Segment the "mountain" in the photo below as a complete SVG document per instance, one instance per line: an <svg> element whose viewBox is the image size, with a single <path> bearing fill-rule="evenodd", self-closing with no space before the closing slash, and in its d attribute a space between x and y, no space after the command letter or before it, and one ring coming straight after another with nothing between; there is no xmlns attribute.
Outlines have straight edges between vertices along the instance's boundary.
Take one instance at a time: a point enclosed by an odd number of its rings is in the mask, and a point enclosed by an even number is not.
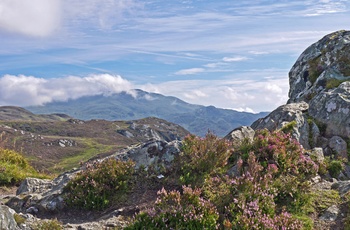
<svg viewBox="0 0 350 230"><path fill-rule="evenodd" d="M20 107L10 106L4 106L0 107L0 121L12 121L16 120L27 121L61 121L71 119L69 118L72 118L65 114L56 114L38 115L31 112L25 109Z"/></svg>
<svg viewBox="0 0 350 230"><path fill-rule="evenodd" d="M76 118L84 120L94 119L117 120L130 120L139 119L147 117L157 117L180 125L192 133L203 137L209 129L219 136L224 136L231 130L242 125L249 125L257 119L267 115L268 114L264 112L257 114L217 108L213 106L205 106L190 104L183 101L175 97L153 93L149 93L141 90L135 90L137 97L133 97L131 94L125 93L114 94L109 96L98 95L96 96L88 96L64 102L56 102L48 103L42 106L33 106L25 108L36 114L59 113L63 113Z"/></svg>

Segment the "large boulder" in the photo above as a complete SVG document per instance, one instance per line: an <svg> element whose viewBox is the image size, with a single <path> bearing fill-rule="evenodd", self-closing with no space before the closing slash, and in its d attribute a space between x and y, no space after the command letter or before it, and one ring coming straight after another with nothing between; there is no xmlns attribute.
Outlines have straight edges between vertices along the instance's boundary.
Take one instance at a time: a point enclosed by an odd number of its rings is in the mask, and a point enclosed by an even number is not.
<svg viewBox="0 0 350 230"><path fill-rule="evenodd" d="M132 146L129 148L115 154L115 158L125 160L130 159L134 161L136 165L136 169L143 165L146 169L153 165L154 169L167 168L170 166L176 155L180 153L181 141L176 140L169 142L162 140L150 140L140 145Z"/></svg>
<svg viewBox="0 0 350 230"><path fill-rule="evenodd" d="M301 101L310 101L313 97L321 92L335 87L339 82L343 81L350 80L350 31L337 31L326 36L317 42L308 47L300 56L295 63L289 73L289 81L290 85L289 96L289 103Z"/></svg>
<svg viewBox="0 0 350 230"><path fill-rule="evenodd" d="M297 102L299 103L294 103L283 105L279 107L264 118L262 118L254 122L251 126L254 130L267 129L271 131L284 128L289 129L292 134L305 148L310 149L309 138L309 126L306 114L308 110L309 106L306 102Z"/></svg>

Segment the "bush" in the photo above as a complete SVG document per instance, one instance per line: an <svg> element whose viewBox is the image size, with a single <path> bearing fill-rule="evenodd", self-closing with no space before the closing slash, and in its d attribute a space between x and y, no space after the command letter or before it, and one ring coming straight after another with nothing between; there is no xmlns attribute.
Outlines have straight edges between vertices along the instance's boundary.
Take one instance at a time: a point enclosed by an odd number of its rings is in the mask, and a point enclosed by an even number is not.
<svg viewBox="0 0 350 230"><path fill-rule="evenodd" d="M226 165L228 159L231 154L231 146L229 142L223 139L219 139L218 137L213 134L209 132L204 138L200 138L193 135L190 135L185 138L183 142L182 151L177 158L175 162L180 171L180 183L184 185L191 185L194 187L202 185L206 177L212 174L221 173Z"/></svg>
<svg viewBox="0 0 350 230"><path fill-rule="evenodd" d="M62 223L57 220L58 219L55 219L51 220L41 221L34 226L33 225L33 230L63 230L63 228Z"/></svg>
<svg viewBox="0 0 350 230"><path fill-rule="evenodd" d="M158 198L154 208L145 211L136 216L133 223L129 227L125 228L126 230L147 229L194 229L192 230L201 229L218 229L219 226L217 222L219 216L214 206L208 201L202 198L200 189L193 189L189 187L183 186L183 195L178 191L173 191L167 192L164 188L158 192Z"/></svg>
<svg viewBox="0 0 350 230"><path fill-rule="evenodd" d="M135 164L131 161L126 162L120 161L119 161L112 158L99 162L88 163L85 169L76 175L76 177L69 182L64 189L66 202L69 206L74 207L93 210L94 209L102 209L108 206L111 200L117 197L120 199L124 198L130 188L133 176Z"/></svg>
<svg viewBox="0 0 350 230"><path fill-rule="evenodd" d="M327 166L329 172L332 177L337 178L340 173L344 168L343 162L340 160L333 160L329 163L328 168Z"/></svg>
<svg viewBox="0 0 350 230"><path fill-rule="evenodd" d="M306 215L313 212L317 206L312 199L308 179L316 175L318 167L304 152L303 148L291 136L280 131L271 132L265 131L259 132L252 142L246 140L233 152L232 144L218 138L209 133L205 138L190 136L186 138L182 153L177 160L175 169L180 171L179 176L181 181L201 188L193 190L183 186L183 194L177 191L167 192L163 189L159 194L159 198L154 207L138 215L128 229L202 229L218 227L225 229L282 229L312 229L312 220ZM236 165L234 176L227 175L228 166ZM197 217L199 223L188 217Z"/></svg>
<svg viewBox="0 0 350 230"><path fill-rule="evenodd" d="M0 186L7 185L13 185L18 183L28 177L44 178L48 178L48 176L43 174L38 173L33 167L29 165L28 161L20 154L12 150L2 149L0 147Z"/></svg>

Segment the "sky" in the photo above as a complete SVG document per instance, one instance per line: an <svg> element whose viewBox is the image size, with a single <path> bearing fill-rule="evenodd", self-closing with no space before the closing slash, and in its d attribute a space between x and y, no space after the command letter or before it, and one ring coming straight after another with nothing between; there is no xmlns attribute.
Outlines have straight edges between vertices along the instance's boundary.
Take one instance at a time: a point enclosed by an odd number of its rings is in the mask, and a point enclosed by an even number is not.
<svg viewBox="0 0 350 230"><path fill-rule="evenodd" d="M190 103L251 112L271 111L288 100L289 81L288 72L299 56L307 47L331 32L349 29L350 17L350 1L344 0L152 0L0 0L0 105L14 105L19 106L40 105L54 101L63 101L91 95L118 93L125 91L137 97L132 89L140 89L169 96L174 96Z"/></svg>

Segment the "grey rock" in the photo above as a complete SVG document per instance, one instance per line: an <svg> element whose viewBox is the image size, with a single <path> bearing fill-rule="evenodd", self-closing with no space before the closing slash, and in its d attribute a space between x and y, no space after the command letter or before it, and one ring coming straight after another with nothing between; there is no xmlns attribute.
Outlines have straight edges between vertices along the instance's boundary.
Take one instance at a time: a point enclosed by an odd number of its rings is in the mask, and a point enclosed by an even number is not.
<svg viewBox="0 0 350 230"><path fill-rule="evenodd" d="M18 212L28 213L35 214L39 212L54 212L62 210L66 206L62 197L63 188L79 170L72 170L60 175L53 180L48 180L32 178L28 178L23 181L19 187L17 191L17 196L11 197L5 204Z"/></svg>
<svg viewBox="0 0 350 230"><path fill-rule="evenodd" d="M310 102L309 114L313 117L320 122L324 123L326 126L326 134L329 136L340 136L346 138L350 138L350 82L344 82L334 89L326 92L323 92L315 96Z"/></svg>
<svg viewBox="0 0 350 230"><path fill-rule="evenodd" d="M340 210L338 206L334 205L333 205L327 209L319 219L325 221L335 221L337 218L340 212Z"/></svg>
<svg viewBox="0 0 350 230"><path fill-rule="evenodd" d="M309 153L312 158L312 159L316 159L316 161L320 163L324 162L324 158L325 160L323 150L322 148L313 148Z"/></svg>
<svg viewBox="0 0 350 230"><path fill-rule="evenodd" d="M33 193L41 193L48 190L49 189L51 189L53 185L52 182L53 181L43 179L31 178L26 178L20 185L16 192L16 195L18 195L26 193L28 194Z"/></svg>
<svg viewBox="0 0 350 230"><path fill-rule="evenodd" d="M347 181L339 181L335 182L332 186L332 189L334 189L338 190L340 195L343 196L349 192L350 190L350 182L349 180Z"/></svg>
<svg viewBox="0 0 350 230"><path fill-rule="evenodd" d="M255 134L255 131L250 127L245 126L241 126L233 130L227 135L223 138L233 142L234 146L241 144L241 143L244 139L248 139L251 143L252 142Z"/></svg>
<svg viewBox="0 0 350 230"><path fill-rule="evenodd" d="M167 168L170 166L176 155L180 153L181 141L177 141L177 140L169 142L164 141L160 140L151 140L141 145L133 146L128 149L122 151L115 154L114 157L124 160L130 159L134 161L137 169L138 168L143 165L146 169L151 166L154 166L156 170L163 167Z"/></svg>
<svg viewBox="0 0 350 230"><path fill-rule="evenodd" d="M20 229L17 224L14 218L14 215L15 211L8 207L3 205L0 205L0 229L4 229L15 230Z"/></svg>
<svg viewBox="0 0 350 230"><path fill-rule="evenodd" d="M330 79L345 80L349 79L350 72L348 67L350 46L350 31L337 31L326 36L317 42L308 47L300 56L289 72L289 81L290 85L289 96L290 98L289 103L304 101L308 102L315 95L327 90L326 86Z"/></svg>
<svg viewBox="0 0 350 230"><path fill-rule="evenodd" d="M347 144L341 137L337 136L333 136L329 141L329 146L337 155L339 157L343 159L348 160L347 151Z"/></svg>
<svg viewBox="0 0 350 230"><path fill-rule="evenodd" d="M283 105L279 107L264 118L262 118L253 123L251 126L254 130L267 129L270 131L280 129L294 121L295 125L292 130L292 134L306 149L310 149L309 138L309 127L306 116L304 113L308 111L309 105L305 102L297 102L299 103L294 103Z"/></svg>

